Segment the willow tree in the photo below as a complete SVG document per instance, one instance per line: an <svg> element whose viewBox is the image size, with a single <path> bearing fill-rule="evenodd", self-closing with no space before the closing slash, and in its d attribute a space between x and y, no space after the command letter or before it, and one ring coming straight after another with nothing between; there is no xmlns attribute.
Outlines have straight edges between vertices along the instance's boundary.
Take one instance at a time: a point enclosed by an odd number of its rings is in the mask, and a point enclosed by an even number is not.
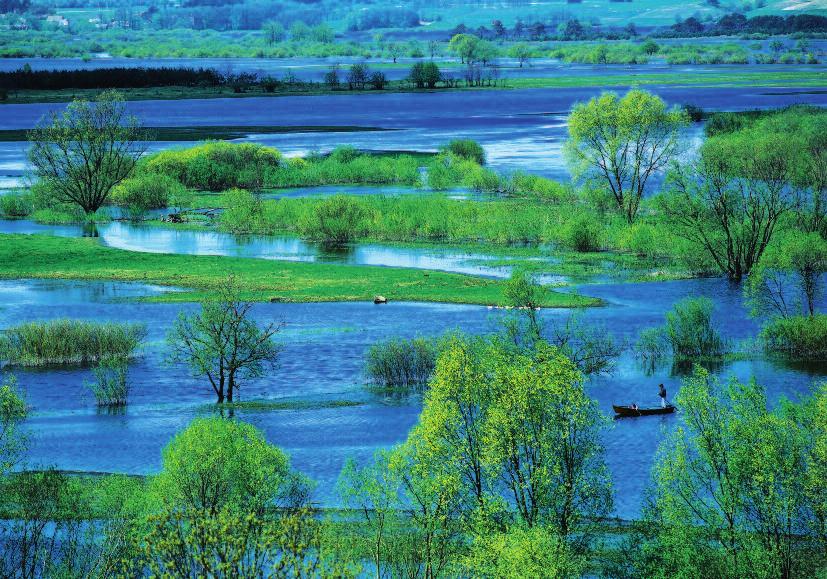
<svg viewBox="0 0 827 579"><path fill-rule="evenodd" d="M671 187L660 199L660 204L675 234L686 239L704 251L731 280L738 281L750 273L767 249L783 218L800 205L800 192L791 185L795 167L788 153L788 139L782 134L753 129L712 138L704 144L696 161L687 167L678 167L670 177Z"/></svg>
<svg viewBox="0 0 827 579"><path fill-rule="evenodd" d="M613 93L605 93L585 103L576 104L568 120L569 138L565 150L574 177L606 184L619 210L630 224L635 221L647 184L652 176L664 170L681 149L681 130L688 125L689 119L685 112L677 108L669 109L661 98L641 90L631 90L622 98Z"/></svg>
<svg viewBox="0 0 827 579"><path fill-rule="evenodd" d="M58 202L78 205L87 215L96 212L106 201L113 188L130 175L143 151L144 133L135 117L127 114L123 97L115 91L106 91L93 102L75 99L65 110L53 112L28 134L30 143L29 158L37 175Z"/></svg>
<svg viewBox="0 0 827 579"><path fill-rule="evenodd" d="M654 533L651 568L639 570L642 576L767 577L787 578L819 575L813 568L821 564L809 539L821 538L823 528L813 515L824 503L824 463L818 457L823 448L823 419L810 411L823 410L823 400L808 408L784 401L771 410L765 391L754 382L743 384L734 379L725 385L700 367L683 385L676 399L684 417L682 423L661 445L653 472L652 523L649 527Z"/></svg>

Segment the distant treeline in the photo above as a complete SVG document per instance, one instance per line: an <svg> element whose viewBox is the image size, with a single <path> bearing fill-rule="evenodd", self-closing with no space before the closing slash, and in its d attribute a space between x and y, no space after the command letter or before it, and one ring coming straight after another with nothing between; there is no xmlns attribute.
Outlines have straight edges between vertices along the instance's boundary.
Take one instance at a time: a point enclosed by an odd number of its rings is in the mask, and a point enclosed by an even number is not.
<svg viewBox="0 0 827 579"><path fill-rule="evenodd" d="M696 37L747 34L761 34L774 35L800 33L827 33L827 16L804 14L785 16L765 15L748 18L739 12L722 16L718 20L703 21L695 17L691 17L664 28L647 28L647 32L658 37ZM575 18L562 19L556 18L523 22L519 18L512 27L507 27L499 20L493 21L490 27L484 25L473 28L460 23L448 33L448 37L458 34L472 34L487 40L539 41L560 40L585 40L633 38L644 32L631 23L622 28L587 24Z"/></svg>
<svg viewBox="0 0 827 579"><path fill-rule="evenodd" d="M0 89L11 90L50 90L69 89L141 88L167 86L221 86L232 81L214 69L200 68L108 68L88 70L51 70L35 71L25 67L18 70L9 72L0 72Z"/></svg>
<svg viewBox="0 0 827 579"><path fill-rule="evenodd" d="M708 23L702 22L696 18L692 17L672 25L670 33L660 35L684 37L689 36L705 36L743 34L766 34L770 35L800 33L816 33L827 32L827 16L808 14L792 15L788 16L762 15L749 18L742 14L734 13L723 16L716 21Z"/></svg>

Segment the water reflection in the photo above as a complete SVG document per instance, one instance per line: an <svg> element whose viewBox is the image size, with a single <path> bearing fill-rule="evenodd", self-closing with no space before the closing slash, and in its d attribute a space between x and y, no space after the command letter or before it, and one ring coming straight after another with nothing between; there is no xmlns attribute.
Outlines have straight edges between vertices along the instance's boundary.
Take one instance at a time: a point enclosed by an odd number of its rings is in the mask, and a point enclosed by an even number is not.
<svg viewBox="0 0 827 579"><path fill-rule="evenodd" d="M405 247L371 243L350 244L332 246L304 241L293 237L238 235L215 231L169 229L147 224L120 222L112 222L97 225L94 233L107 246L136 252L249 257L278 260L397 267L432 270L500 278L508 277L511 272L510 266L487 266L484 262L496 260L493 256L447 248L429 246L417 247ZM0 220L0 233L29 234L47 233L65 237L79 237L93 234L91 230L79 225L47 225L25 220ZM548 258L549 264L554 263L553 258ZM566 281L558 276L555 281Z"/></svg>

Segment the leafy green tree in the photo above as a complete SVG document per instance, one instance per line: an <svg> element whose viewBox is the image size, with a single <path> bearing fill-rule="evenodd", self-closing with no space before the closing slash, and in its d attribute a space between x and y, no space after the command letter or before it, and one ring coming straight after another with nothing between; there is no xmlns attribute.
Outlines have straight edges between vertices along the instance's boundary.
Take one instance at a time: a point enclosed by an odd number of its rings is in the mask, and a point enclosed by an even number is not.
<svg viewBox="0 0 827 579"><path fill-rule="evenodd" d="M514 509L518 519L528 526L550 525L569 541L576 536L586 541L589 522L611 511L611 489L602 456L600 435L604 422L594 403L584 393L581 373L558 350L541 342L532 351L515 351L496 342L480 343L457 340L440 355L435 374L427 393L418 431L423 440L428 462L438 463L456 476L462 488L461 497L465 525L474 525L474 519L497 518L504 509Z"/></svg>
<svg viewBox="0 0 827 579"><path fill-rule="evenodd" d="M364 90L370 78L370 71L368 65L364 63L354 63L350 68L348 72L347 79L348 85L350 90Z"/></svg>
<svg viewBox="0 0 827 579"><path fill-rule="evenodd" d="M185 362L196 376L206 376L216 395L218 403L233 402L235 393L245 379L262 376L266 369L275 365L281 348L273 339L283 326L275 322L261 328L250 314L254 303L242 300L235 280L230 278L217 299L213 299L202 302L200 312L191 314L181 313L174 323L167 337L169 362Z"/></svg>
<svg viewBox="0 0 827 579"><path fill-rule="evenodd" d="M734 281L739 281L751 272L772 240L781 219L798 205L800 199L790 188L794 168L787 154L787 139L783 135L752 130L743 130L736 133L711 138L702 146L699 159L688 168L678 168L670 175L672 189L660 199L660 206L677 235L687 240L709 255L721 270Z"/></svg>
<svg viewBox="0 0 827 579"><path fill-rule="evenodd" d="M442 79L442 74L437 64L431 61L426 62L417 62L412 67L409 76L409 81L414 84L417 88L426 88L433 89Z"/></svg>
<svg viewBox="0 0 827 579"><path fill-rule="evenodd" d="M3 481L3 497L9 511L9 517L0 530L0 540L4 546L0 553L0 573L4 577L18 577L22 579L33 579L41 577L103 577L101 549L92 539L97 526L89 521L91 514L76 485L68 476L53 469L41 471L25 471L17 473Z"/></svg>
<svg viewBox="0 0 827 579"><path fill-rule="evenodd" d="M348 528L350 532L347 537L348 546L357 553L364 552L369 553L376 577L382 577L389 565L393 565L399 550L396 544L400 538L399 495L399 481L396 473L389 468L389 451L379 451L375 454L373 463L361 468L351 458L345 463L337 484L337 491L344 504L362 515L360 524Z"/></svg>
<svg viewBox="0 0 827 579"><path fill-rule="evenodd" d="M724 386L699 367L684 383L677 397L685 422L662 444L654 471L654 489L651 515L655 536L648 552L653 556L650 568L641 571L648 576L784 577L811 576L814 562L801 539L810 532L806 515L809 500L805 482L811 445L806 431L798 423L794 406L784 401L776 410L769 410L764 390L755 383L741 384L734 380Z"/></svg>
<svg viewBox="0 0 827 579"><path fill-rule="evenodd" d="M460 484L457 474L440 461L434 461L427 443L415 427L405 443L397 447L388 458L389 469L397 476L400 483L400 507L406 509L405 525L413 531L409 539L413 551L410 555L416 563L411 567L422 570L423 577L430 579L445 575L450 564L454 560L462 545L461 511L459 498Z"/></svg>
<svg viewBox="0 0 827 579"><path fill-rule="evenodd" d="M268 443L258 429L246 423L216 417L194 419L186 429L177 434L164 449L162 455L162 470L151 482L151 492L165 507L203 511L212 517L223 509L232 509L261 516L267 508L301 506L306 499L307 490L305 480L291 469L288 456L279 448Z"/></svg>
<svg viewBox="0 0 827 579"><path fill-rule="evenodd" d="M665 169L681 148L681 132L690 122L685 112L676 107L668 109L662 99L643 90L631 90L622 98L613 93L605 93L585 103L576 104L569 118L569 139L566 144L566 154L575 177L603 182L609 188L618 208L630 224L635 221L648 180L655 174Z"/></svg>
<svg viewBox="0 0 827 579"><path fill-rule="evenodd" d="M458 475L465 489L461 498L465 503L466 512L484 508L493 491L493 476L484 461L483 429L492 400L492 394L484 361L490 347L481 342L455 336L438 358L436 370L426 395L420 422L421 435L434 455Z"/></svg>
<svg viewBox="0 0 827 579"><path fill-rule="evenodd" d="M304 508L270 517L262 517L225 507L213 515L198 511L167 510L149 517L144 526L146 530L134 541L139 550L131 558L122 560L117 571L117 576L190 577L210 577L218 579L248 577L358 577L358 568L348 564L339 564L328 556L321 523L312 510Z"/></svg>
<svg viewBox="0 0 827 579"><path fill-rule="evenodd" d="M532 355L501 354L493 359L492 390L493 401L487 412L481 435L484 447L483 464L497 475L498 482L505 488L508 501L515 508L520 519L529 527L545 524L552 525L564 537L570 540L576 535L582 536L589 523L609 513L612 507L611 483L603 458L601 435L605 422L596 405L585 393L580 372L555 348L540 344Z"/></svg>
<svg viewBox="0 0 827 579"><path fill-rule="evenodd" d="M432 578L446 575L448 567L455 560L462 545L461 509L459 503L459 484L456 474L439 462L431 462L433 455L426 450L424 441L415 427L406 442L389 451L378 452L372 465L360 469L354 462L348 462L339 480L340 495L347 504L362 515L358 526L349 526L339 533L339 553L363 553L369 556L377 577L390 576L428 577Z"/></svg>
<svg viewBox="0 0 827 579"><path fill-rule="evenodd" d="M60 202L78 205L87 215L94 213L104 204L113 188L130 175L143 151L144 134L136 118L127 114L123 97L116 92L106 91L95 101L74 100L63 112L54 112L29 133L30 148L29 157L38 178L47 185L47 190Z"/></svg>

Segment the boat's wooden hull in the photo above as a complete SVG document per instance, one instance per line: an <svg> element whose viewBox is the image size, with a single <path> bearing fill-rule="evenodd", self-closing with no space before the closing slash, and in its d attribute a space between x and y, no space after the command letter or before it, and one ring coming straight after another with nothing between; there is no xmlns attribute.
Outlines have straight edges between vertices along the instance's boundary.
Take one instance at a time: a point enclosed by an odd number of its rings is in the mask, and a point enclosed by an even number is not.
<svg viewBox="0 0 827 579"><path fill-rule="evenodd" d="M642 408L634 409L628 406L620 406L612 405L617 418L657 415L670 414L675 411L675 406L669 405L664 408L659 407L653 408Z"/></svg>

